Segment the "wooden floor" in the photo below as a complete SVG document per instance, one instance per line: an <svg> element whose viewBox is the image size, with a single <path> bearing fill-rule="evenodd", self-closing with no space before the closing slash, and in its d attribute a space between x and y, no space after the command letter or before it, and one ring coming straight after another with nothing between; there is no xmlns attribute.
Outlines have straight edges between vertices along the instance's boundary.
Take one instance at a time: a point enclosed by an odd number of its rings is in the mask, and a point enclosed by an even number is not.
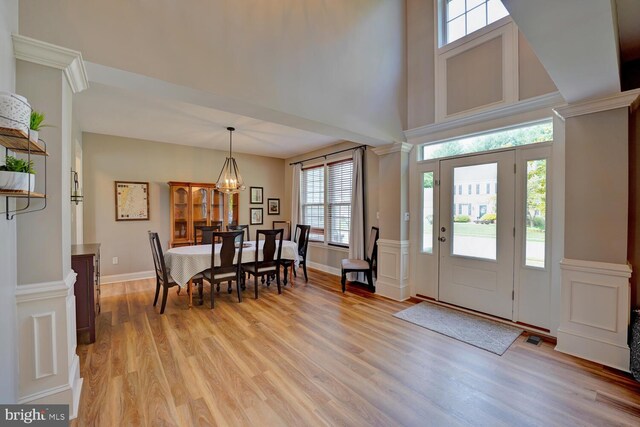
<svg viewBox="0 0 640 427"><path fill-rule="evenodd" d="M252 286L245 290L243 303L238 303L235 294L220 293L213 311L208 306L208 286L205 291L205 305L188 309L184 291L180 297L172 288L164 316L152 304L154 284L150 280L104 285L96 343L78 346L84 383L78 417L72 425L95 426L142 425L201 425L302 426L325 425L439 426L460 425L485 426L640 425L640 386L628 375L555 352L550 342L537 347L524 342L524 335L501 357L395 318L392 314L413 304L393 302L350 287L343 296L338 278L311 270L308 284L298 276L295 288L287 287L280 296L274 287L262 287L259 300L254 300Z"/></svg>

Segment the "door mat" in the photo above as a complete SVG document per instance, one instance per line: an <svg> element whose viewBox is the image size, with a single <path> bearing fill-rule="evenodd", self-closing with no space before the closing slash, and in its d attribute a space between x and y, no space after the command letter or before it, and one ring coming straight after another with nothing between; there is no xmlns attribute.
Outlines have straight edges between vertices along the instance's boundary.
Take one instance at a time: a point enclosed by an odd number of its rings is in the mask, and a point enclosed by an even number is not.
<svg viewBox="0 0 640 427"><path fill-rule="evenodd" d="M503 354L523 331L521 329L483 318L427 302L422 302L393 315L398 318L488 351L499 355Z"/></svg>

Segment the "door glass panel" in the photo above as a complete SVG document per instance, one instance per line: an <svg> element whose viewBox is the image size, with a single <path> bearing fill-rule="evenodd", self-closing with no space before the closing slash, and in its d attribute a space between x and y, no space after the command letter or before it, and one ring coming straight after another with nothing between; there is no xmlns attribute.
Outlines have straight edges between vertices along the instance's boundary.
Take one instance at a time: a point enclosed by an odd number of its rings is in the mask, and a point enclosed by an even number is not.
<svg viewBox="0 0 640 427"><path fill-rule="evenodd" d="M187 223L188 201L188 192L183 188L176 188L174 195L174 235L174 240L185 239L187 238Z"/></svg>
<svg viewBox="0 0 640 427"><path fill-rule="evenodd" d="M526 224L525 264L528 266L544 268L545 264L546 197L546 167L547 163L546 159L540 159L527 161L527 188L525 220Z"/></svg>
<svg viewBox="0 0 640 427"><path fill-rule="evenodd" d="M434 193L433 172L425 172L423 175L423 229L423 244L422 249L423 253L432 253L433 249L433 223Z"/></svg>
<svg viewBox="0 0 640 427"><path fill-rule="evenodd" d="M194 187L192 189L192 208L193 216L192 214L193 222L193 226L206 226L208 214L207 215L208 201L208 191L206 188ZM198 236L193 236L200 240L201 234L199 230L196 232Z"/></svg>
<svg viewBox="0 0 640 427"><path fill-rule="evenodd" d="M470 191L463 194L454 194L453 199L453 206L459 206L458 211L452 210L453 237L452 246L452 254L477 258L496 260L497 246L497 234L496 230L497 212L497 193L486 193L476 194ZM474 184L491 184L497 182L497 163L489 163L470 166L455 167L453 171L454 179L453 186L459 185L466 188Z"/></svg>

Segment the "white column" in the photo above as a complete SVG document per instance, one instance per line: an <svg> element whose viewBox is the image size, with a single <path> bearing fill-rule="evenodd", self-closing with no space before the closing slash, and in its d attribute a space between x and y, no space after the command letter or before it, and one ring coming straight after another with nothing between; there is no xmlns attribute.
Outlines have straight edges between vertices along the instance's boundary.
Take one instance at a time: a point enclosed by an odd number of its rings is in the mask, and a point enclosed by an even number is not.
<svg viewBox="0 0 640 427"><path fill-rule="evenodd" d="M408 182L409 154L413 145L401 142L397 142L392 144L374 149L375 153L379 156L379 216L380 238L378 242L378 249L376 293L391 299L402 301L410 298L409 275L409 221Z"/></svg>
<svg viewBox="0 0 640 427"><path fill-rule="evenodd" d="M18 285L16 291L19 365L18 386L18 403L70 404L70 417L76 417L82 382L79 369L79 359L76 354L75 299L73 291L76 275L71 269L70 258L71 235L70 192L72 95L88 87L81 53L14 34L13 40L16 62L16 91L27 98L33 108L46 114L46 123L52 126L41 130L41 138L46 141L48 150L46 178L47 205L44 210L22 214L17 217L17 261ZM45 177L43 159L35 159L38 191L44 191ZM40 200L32 202L34 208L40 207L44 202Z"/></svg>

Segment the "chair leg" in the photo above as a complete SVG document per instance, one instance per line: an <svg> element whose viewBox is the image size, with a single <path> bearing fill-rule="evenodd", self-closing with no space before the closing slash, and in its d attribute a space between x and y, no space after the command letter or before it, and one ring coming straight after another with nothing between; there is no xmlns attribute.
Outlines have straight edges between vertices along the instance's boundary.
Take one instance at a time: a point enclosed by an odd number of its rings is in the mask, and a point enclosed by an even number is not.
<svg viewBox="0 0 640 427"><path fill-rule="evenodd" d="M303 263L303 270L304 272L305 282L308 282L307 270L306 263L306 259Z"/></svg>
<svg viewBox="0 0 640 427"><path fill-rule="evenodd" d="M346 291L346 273L343 269L341 272L341 278L342 292L345 293Z"/></svg>
<svg viewBox="0 0 640 427"><path fill-rule="evenodd" d="M228 293L231 294L232 292L232 281L228 281Z"/></svg>
<svg viewBox="0 0 640 427"><path fill-rule="evenodd" d="M280 274L280 270L279 265L276 269L276 279L278 294L281 294L281 285Z"/></svg>
<svg viewBox="0 0 640 427"><path fill-rule="evenodd" d="M203 305L203 292L204 282L203 280L198 283L199 306L200 305Z"/></svg>
<svg viewBox="0 0 640 427"><path fill-rule="evenodd" d="M366 274L368 283L370 288L372 289L374 288L373 279L373 274L371 269L366 272Z"/></svg>
<svg viewBox="0 0 640 427"><path fill-rule="evenodd" d="M254 276L254 283L255 299L258 299L258 278L257 274L255 275Z"/></svg>
<svg viewBox="0 0 640 427"><path fill-rule="evenodd" d="M214 284L211 284L211 288L210 301L211 309L215 308L214 307Z"/></svg>
<svg viewBox="0 0 640 427"><path fill-rule="evenodd" d="M236 280L237 290L238 298L239 302L242 302L241 289L241 280L239 276L238 276Z"/></svg>
<svg viewBox="0 0 640 427"><path fill-rule="evenodd" d="M164 286L163 289L163 298L161 306L160 314L162 314L164 313L168 297L168 287Z"/></svg>
<svg viewBox="0 0 640 427"><path fill-rule="evenodd" d="M155 307L157 303L158 297L159 296L160 284L158 280L156 284L156 288L155 295L153 305Z"/></svg>
<svg viewBox="0 0 640 427"><path fill-rule="evenodd" d="M292 268L291 266L293 273L294 277L297 277L297 271L296 273L297 267L296 269L295 263L292 263Z"/></svg>

